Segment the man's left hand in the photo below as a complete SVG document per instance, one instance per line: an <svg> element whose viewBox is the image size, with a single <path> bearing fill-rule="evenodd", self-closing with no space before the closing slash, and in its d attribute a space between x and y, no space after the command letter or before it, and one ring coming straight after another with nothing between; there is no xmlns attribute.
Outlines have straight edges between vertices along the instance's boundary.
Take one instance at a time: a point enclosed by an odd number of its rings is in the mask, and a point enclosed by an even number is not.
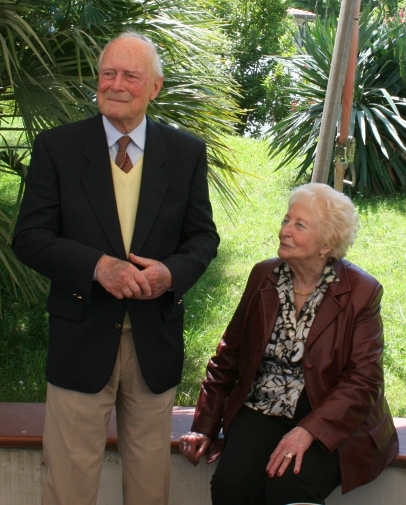
<svg viewBox="0 0 406 505"><path fill-rule="evenodd" d="M169 270L162 262L155 260L134 255L135 254L130 253L129 259L136 267L143 267L142 273L148 281L151 288L151 294L147 296L143 294L136 298L147 300L157 298L172 287L172 277Z"/></svg>

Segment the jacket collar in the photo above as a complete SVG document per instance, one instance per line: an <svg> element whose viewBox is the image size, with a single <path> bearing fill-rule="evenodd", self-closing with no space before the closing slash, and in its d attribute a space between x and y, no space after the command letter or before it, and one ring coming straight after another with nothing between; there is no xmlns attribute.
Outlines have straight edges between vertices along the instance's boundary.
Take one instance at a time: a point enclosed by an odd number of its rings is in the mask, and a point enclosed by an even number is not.
<svg viewBox="0 0 406 505"><path fill-rule="evenodd" d="M344 260L334 260L333 265L335 271L340 281L330 283L311 327L306 344L307 348L337 316L344 309L347 297L342 295L351 291L351 288L345 266L347 262ZM274 273L274 269L282 263L280 258L270 261L269 269L266 275L272 285L260 290L261 300L264 317L264 341L268 342L270 335L274 328L279 308L279 299L277 291L275 287L277 283L277 277ZM278 307L277 311L274 307Z"/></svg>
<svg viewBox="0 0 406 505"><path fill-rule="evenodd" d="M313 343L328 326L342 311L345 307L346 301L348 297L343 295L350 292L351 288L345 266L345 262L342 260L334 260L333 265L335 271L340 281L336 282L330 283L316 315L310 330L306 344L307 348Z"/></svg>

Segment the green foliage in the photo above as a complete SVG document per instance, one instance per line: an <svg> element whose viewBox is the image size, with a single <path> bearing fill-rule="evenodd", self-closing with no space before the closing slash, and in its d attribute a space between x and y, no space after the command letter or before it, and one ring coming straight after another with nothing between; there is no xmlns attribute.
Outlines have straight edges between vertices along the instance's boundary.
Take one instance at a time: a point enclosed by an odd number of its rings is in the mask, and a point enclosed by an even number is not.
<svg viewBox="0 0 406 505"><path fill-rule="evenodd" d="M209 9L216 16L224 21L223 31L226 37L221 53L224 64L240 87L239 106L243 111L239 128L240 133L249 133L254 136L259 135L262 127L266 122L273 122L273 107L276 95L270 90L268 78L272 72L275 77L279 77L278 69L273 72L276 63L268 57L279 53L280 47L279 40L285 29L284 21L287 5L287 0L198 0L205 9ZM280 109L277 114L281 113Z"/></svg>
<svg viewBox="0 0 406 505"><path fill-rule="evenodd" d="M11 232L13 219L10 217L11 211L10 207L6 204L0 201L0 302L0 317L2 313L2 293L6 292L13 295L16 300L20 296L25 303L35 303L38 298L38 294L46 292L48 285L47 281L40 276L33 274L31 270L21 264L17 259L11 250L10 243ZM17 288L21 286L25 286L23 290Z"/></svg>
<svg viewBox="0 0 406 505"><path fill-rule="evenodd" d="M280 121L286 117L291 111L291 101L285 90L291 86L292 76L283 65L276 63L271 70L269 75L263 80L263 88L266 94L266 100L257 105L262 118L261 124L257 126L262 126Z"/></svg>
<svg viewBox="0 0 406 505"><path fill-rule="evenodd" d="M48 334L47 316L45 310L45 295L39 296L37 306L28 305L21 299L15 300L7 292L3 292L3 311L0 323L0 402L16 401L23 402L44 402L46 391L45 366L47 350Z"/></svg>
<svg viewBox="0 0 406 505"><path fill-rule="evenodd" d="M354 100L351 125L356 142L355 169L355 185L353 191L363 195L392 193L406 188L406 99L404 55L406 47L406 26L396 18L388 22L379 16L371 20L367 9L361 16L358 64L356 72ZM282 60L290 67L294 67L298 77L294 85L288 91L293 107L290 115L270 128L269 154L273 157L283 152L285 156L278 168L293 160L298 160L298 177L310 174L315 157L337 26L335 19L325 23L318 20L306 32L299 54ZM333 169L331 165L330 178L332 182Z"/></svg>
<svg viewBox="0 0 406 505"><path fill-rule="evenodd" d="M341 0L291 0L291 7L293 7L312 12L317 14L324 19L331 17L336 17L339 15L341 4ZM361 9L368 8L373 9L375 8L383 11L388 15L395 13L403 6L404 1L392 0L361 0Z"/></svg>
<svg viewBox="0 0 406 505"><path fill-rule="evenodd" d="M5 20L4 24L0 22L0 79L1 84L0 111L10 102L16 107L11 117L21 116L29 147L36 133L46 128L79 119L94 114L96 110L95 95L97 75L96 57L106 42L126 29L135 29L151 37L157 45L164 64L166 78L164 90L150 108L150 114L158 120L190 130L206 139L213 168L226 169L228 178L235 168L225 154L227 150L221 140L220 133L231 133L237 120L238 109L233 98L236 92L233 81L220 67L210 47L216 44L217 22L211 17L185 3L168 0L129 1L125 0L72 1L26 0L16 3L9 0L0 0L0 18ZM7 117L0 115L0 131L4 130Z"/></svg>

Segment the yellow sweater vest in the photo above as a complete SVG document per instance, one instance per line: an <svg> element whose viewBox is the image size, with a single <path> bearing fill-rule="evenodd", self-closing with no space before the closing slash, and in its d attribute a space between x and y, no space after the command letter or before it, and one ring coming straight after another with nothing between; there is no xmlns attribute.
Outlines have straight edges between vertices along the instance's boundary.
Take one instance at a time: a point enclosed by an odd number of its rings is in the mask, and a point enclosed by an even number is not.
<svg viewBox="0 0 406 505"><path fill-rule="evenodd" d="M133 167L129 173L124 172L111 160L112 173L116 200L123 241L127 257L129 256L130 250L135 224L138 205L141 181L143 161L143 155ZM123 325L124 328L130 328L131 324L127 312Z"/></svg>

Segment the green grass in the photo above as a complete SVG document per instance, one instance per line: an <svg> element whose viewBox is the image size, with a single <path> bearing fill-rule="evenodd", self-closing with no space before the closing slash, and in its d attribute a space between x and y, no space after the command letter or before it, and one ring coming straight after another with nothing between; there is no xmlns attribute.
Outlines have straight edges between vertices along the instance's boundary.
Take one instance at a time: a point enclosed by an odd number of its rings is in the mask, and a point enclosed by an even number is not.
<svg viewBox="0 0 406 505"><path fill-rule="evenodd" d="M7 295L3 295L3 309L0 324L0 401L38 402L45 401L46 384L45 379L45 364L47 344L47 318L45 310L45 301L34 307L28 307L22 303L11 301Z"/></svg>
<svg viewBox="0 0 406 505"><path fill-rule="evenodd" d="M186 357L183 377L176 399L176 404L190 406L196 402L206 365L236 307L245 286L247 277L254 263L276 255L279 225L286 210L288 195L294 183L295 172L289 166L275 173L272 168L280 162L276 159L271 164L266 157L266 143L244 138L231 138L228 143L235 151L239 166L255 176L239 179L247 197L238 199L240 207L231 221L221 204L217 195L212 193L213 209L221 240L218 256L198 283L185 296L186 311L185 340ZM382 307L386 339L385 356L386 394L394 415L406 417L406 400L403 393L406 389L406 340L403 335L406 319L406 303L404 293L404 270L406 255L406 196L398 195L386 199L378 198L356 200L361 226L358 238L347 258L372 274L383 284L385 291ZM0 326L0 401L44 401L45 393L44 369L46 338L46 321L43 304L27 312L25 307L8 304L5 309Z"/></svg>
<svg viewBox="0 0 406 505"><path fill-rule="evenodd" d="M406 343L405 339L406 315L405 287L404 283L406 258L406 197L402 195L393 197L385 200L380 199L358 202L358 207L361 219L361 227L358 239L355 245L348 255L348 259L359 265L377 278L384 287L384 295L382 305L382 312L386 339L385 358L386 394L392 410L397 416L406 417L406 400L405 395L406 373Z"/></svg>

